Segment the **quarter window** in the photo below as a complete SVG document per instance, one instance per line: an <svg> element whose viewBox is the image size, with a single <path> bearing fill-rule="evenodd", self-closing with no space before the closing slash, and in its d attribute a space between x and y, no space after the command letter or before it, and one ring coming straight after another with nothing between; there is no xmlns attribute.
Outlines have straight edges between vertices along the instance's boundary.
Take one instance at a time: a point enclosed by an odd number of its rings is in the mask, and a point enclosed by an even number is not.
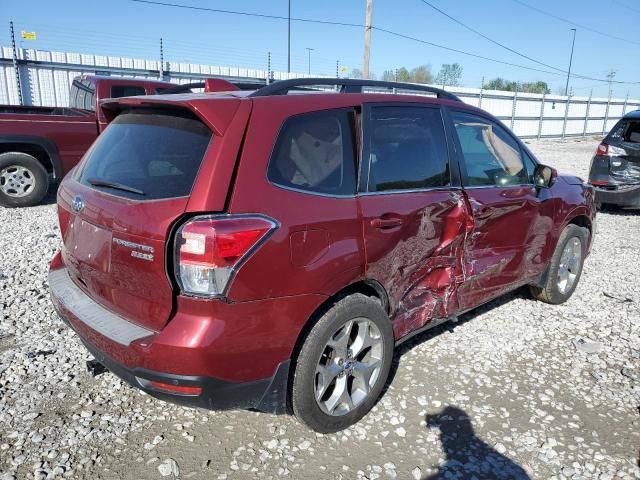
<svg viewBox="0 0 640 480"><path fill-rule="evenodd" d="M501 186L525 184L529 183L529 176L521 155L518 143L499 125L482 117L471 114L459 112L452 112L452 117L461 147L464 164L466 168L466 176L465 185L472 186Z"/></svg>
<svg viewBox="0 0 640 480"><path fill-rule="evenodd" d="M343 109L302 114L292 117L285 122L279 134L273 154L269 164L267 175L270 181L281 186L318 193L333 195L355 195L355 169L353 111Z"/></svg>
<svg viewBox="0 0 640 480"><path fill-rule="evenodd" d="M374 107L371 111L371 117L367 128L369 168L368 191L376 192L394 190L422 189L447 186L450 180L448 154L442 117L439 108L411 107L391 107Z"/></svg>

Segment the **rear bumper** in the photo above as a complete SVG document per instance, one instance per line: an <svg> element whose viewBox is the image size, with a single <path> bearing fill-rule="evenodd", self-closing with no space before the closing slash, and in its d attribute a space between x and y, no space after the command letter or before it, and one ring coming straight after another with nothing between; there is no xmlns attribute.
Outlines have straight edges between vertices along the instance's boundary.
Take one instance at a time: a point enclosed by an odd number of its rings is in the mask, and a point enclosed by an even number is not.
<svg viewBox="0 0 640 480"><path fill-rule="evenodd" d="M600 204L608 204L626 207L636 207L640 208L640 185L616 185L618 186L607 188L595 187L596 201Z"/></svg>
<svg viewBox="0 0 640 480"><path fill-rule="evenodd" d="M111 372L133 386L140 389L157 398L181 405L216 410L243 409L254 409L265 412L280 414L287 412L286 395L290 361L285 361L279 365L273 377L267 379L250 382L234 383L210 377L177 375L140 368L129 368L119 363L80 337L87 350L103 365ZM194 395L171 393L150 387L151 380L165 384L188 387L198 387L202 389L200 394Z"/></svg>
<svg viewBox="0 0 640 480"><path fill-rule="evenodd" d="M182 333L176 345L169 345L167 336L162 332L154 332L133 324L107 310L92 299L72 281L65 267L50 270L48 279L53 304L58 314L78 335L89 352L109 370L133 386L142 389L154 397L188 406L219 410L234 409L253 409L273 413L286 413L287 386L290 361L286 357L271 369L272 375L254 380L236 381L200 374L200 362L218 363L207 346L197 345L190 349L185 349L183 342L188 341L188 324L178 327ZM159 382L166 385L201 388L198 394L181 394L160 389L149 382ZM157 364L162 366L174 365L174 372L153 368ZM153 361L157 355L162 356L162 362ZM184 372L192 370L196 375L189 375ZM223 365L228 369L233 369L233 365ZM252 363L260 364L257 358Z"/></svg>

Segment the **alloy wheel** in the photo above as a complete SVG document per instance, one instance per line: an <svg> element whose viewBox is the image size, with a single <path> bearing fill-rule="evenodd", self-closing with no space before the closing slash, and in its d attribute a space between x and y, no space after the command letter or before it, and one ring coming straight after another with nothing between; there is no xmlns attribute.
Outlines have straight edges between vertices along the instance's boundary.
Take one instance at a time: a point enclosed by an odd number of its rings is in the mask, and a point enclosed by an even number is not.
<svg viewBox="0 0 640 480"><path fill-rule="evenodd" d="M582 245L580 241L577 237L572 237L567 243L564 248L560 259L560 263L558 268L557 285L559 292L564 295L574 286L581 267L582 251Z"/></svg>
<svg viewBox="0 0 640 480"><path fill-rule="evenodd" d="M315 396L317 404L324 413L333 416L341 416L347 414L364 402L378 379L383 363L384 347L381 333L375 323L365 318L356 318L345 323L334 333L326 344L317 365L315 375Z"/></svg>

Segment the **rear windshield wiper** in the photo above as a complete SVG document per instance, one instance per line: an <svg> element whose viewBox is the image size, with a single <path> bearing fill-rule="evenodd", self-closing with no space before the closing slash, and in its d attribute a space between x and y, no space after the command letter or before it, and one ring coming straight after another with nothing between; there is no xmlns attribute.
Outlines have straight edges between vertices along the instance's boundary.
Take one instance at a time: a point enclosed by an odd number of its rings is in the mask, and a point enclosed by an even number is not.
<svg viewBox="0 0 640 480"><path fill-rule="evenodd" d="M144 196L145 194L143 191L120 183L94 178L89 178L91 179L87 179L88 183L94 186L99 186L111 188L119 190L133 193Z"/></svg>

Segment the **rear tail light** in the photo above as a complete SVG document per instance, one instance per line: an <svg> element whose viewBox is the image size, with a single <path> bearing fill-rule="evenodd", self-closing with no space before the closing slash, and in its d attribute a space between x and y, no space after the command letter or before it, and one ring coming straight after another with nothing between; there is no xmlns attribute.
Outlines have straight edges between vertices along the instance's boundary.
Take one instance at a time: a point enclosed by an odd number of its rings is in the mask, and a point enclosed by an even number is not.
<svg viewBox="0 0 640 480"><path fill-rule="evenodd" d="M596 151L596 155L603 155L603 156L608 154L608 145L604 143L600 143L602 144L599 144Z"/></svg>
<svg viewBox="0 0 640 480"><path fill-rule="evenodd" d="M273 220L259 216L204 216L194 218L183 225L176 234L175 249L175 275L182 292L189 295L208 297L218 297L223 296L236 269L267 237L277 226Z"/></svg>
<svg viewBox="0 0 640 480"><path fill-rule="evenodd" d="M596 155L603 156L622 156L626 155L626 151L622 148L609 145L605 143L602 143L597 146Z"/></svg>

